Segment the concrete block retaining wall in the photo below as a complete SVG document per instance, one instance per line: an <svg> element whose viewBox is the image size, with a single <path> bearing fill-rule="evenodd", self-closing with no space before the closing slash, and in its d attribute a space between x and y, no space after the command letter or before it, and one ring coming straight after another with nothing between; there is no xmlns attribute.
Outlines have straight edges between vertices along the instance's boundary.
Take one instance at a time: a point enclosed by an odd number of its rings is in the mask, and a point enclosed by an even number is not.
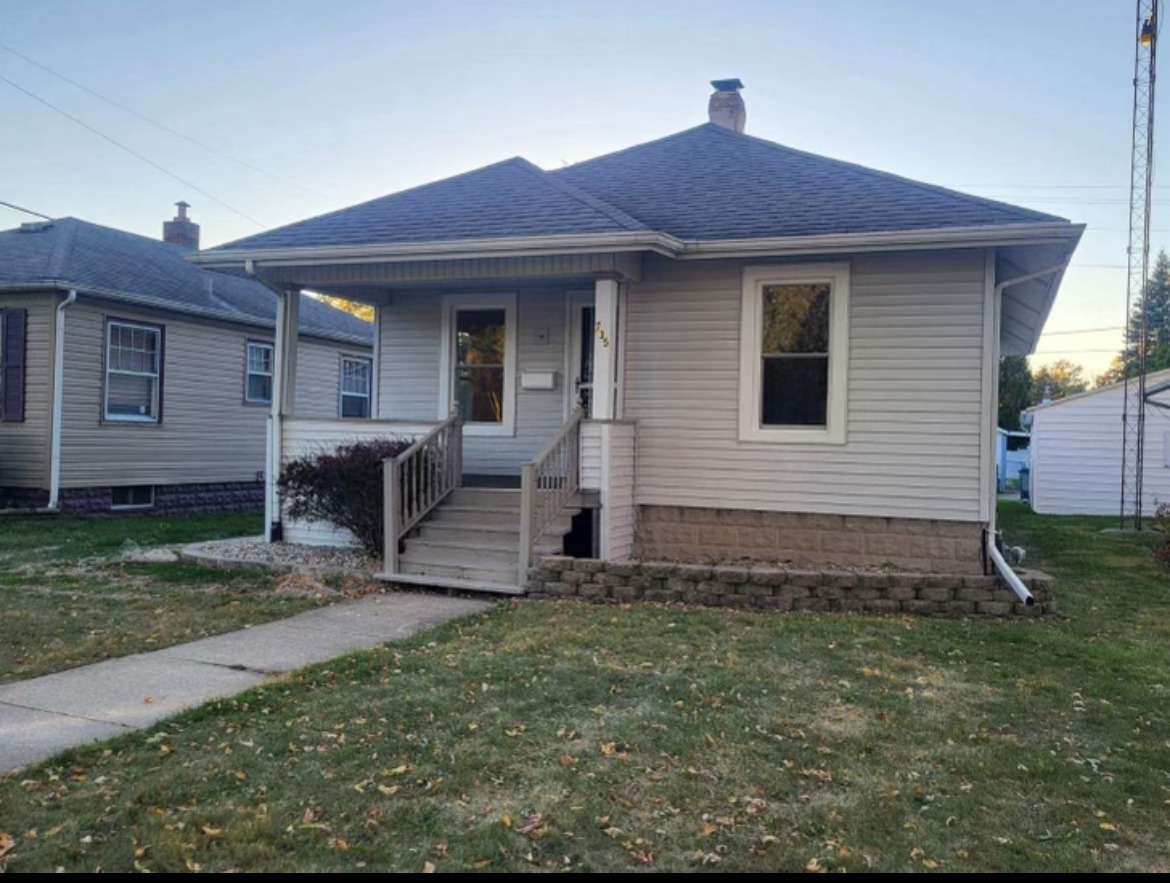
<svg viewBox="0 0 1170 883"><path fill-rule="evenodd" d="M544 557L530 573L528 596L534 598L572 598L597 602L660 602L781 611L841 611L957 617L968 616L1038 616L1056 612L1052 577L1038 572L1021 572L1021 577L1037 601L1032 607L1026 606L994 576L750 568L650 562L615 562L559 557Z"/></svg>

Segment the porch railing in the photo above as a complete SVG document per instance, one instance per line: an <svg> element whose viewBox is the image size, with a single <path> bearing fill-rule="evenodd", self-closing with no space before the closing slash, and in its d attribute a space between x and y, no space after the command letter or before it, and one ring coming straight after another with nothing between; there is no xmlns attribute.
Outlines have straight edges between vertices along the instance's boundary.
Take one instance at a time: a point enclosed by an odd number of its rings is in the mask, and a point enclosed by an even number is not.
<svg viewBox="0 0 1170 883"><path fill-rule="evenodd" d="M521 511L519 576L521 585L526 583L528 570L531 566L536 543L554 520L580 489L580 440L583 411L577 408L557 435L536 458L522 466L521 481Z"/></svg>
<svg viewBox="0 0 1170 883"><path fill-rule="evenodd" d="M384 566L387 573L399 573L399 543L406 534L451 492L460 485L462 476L462 422L457 415L453 415L414 443L399 456L384 461Z"/></svg>

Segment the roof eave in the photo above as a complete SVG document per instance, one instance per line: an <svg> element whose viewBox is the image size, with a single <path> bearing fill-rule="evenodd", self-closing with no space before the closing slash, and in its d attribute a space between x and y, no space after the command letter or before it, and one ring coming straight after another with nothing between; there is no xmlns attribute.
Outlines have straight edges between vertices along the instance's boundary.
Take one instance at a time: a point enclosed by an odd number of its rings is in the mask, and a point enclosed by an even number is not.
<svg viewBox="0 0 1170 883"><path fill-rule="evenodd" d="M720 240L685 241L664 233L649 231L406 243L229 250L211 250L189 255L186 259L200 266L223 269L244 267L249 262L270 267L382 262L388 263L439 259L450 260L597 252L652 251L671 258L694 260L736 257L831 254L853 252L986 247L1050 243L1063 240L1078 241L1085 226L1066 222L1040 222L931 229Z"/></svg>

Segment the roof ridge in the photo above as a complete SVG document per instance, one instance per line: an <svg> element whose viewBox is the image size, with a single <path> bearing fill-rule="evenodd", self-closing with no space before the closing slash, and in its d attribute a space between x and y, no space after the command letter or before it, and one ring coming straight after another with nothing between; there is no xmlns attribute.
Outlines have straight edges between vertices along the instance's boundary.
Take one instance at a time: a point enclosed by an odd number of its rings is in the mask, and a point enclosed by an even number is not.
<svg viewBox="0 0 1170 883"><path fill-rule="evenodd" d="M593 194L567 182L559 180L550 172L541 168L523 157L515 157L521 168L539 178L545 183L552 186L571 198L605 215L628 230L646 230L651 229L644 222Z"/></svg>
<svg viewBox="0 0 1170 883"><path fill-rule="evenodd" d="M491 169L512 164L518 161L532 165L521 156L514 156L450 176L416 185L408 188L381 195L361 202L316 215L286 225L282 225L274 229L284 231L294 229L326 218L360 209L388 199L396 198L441 185L446 184L484 172ZM267 234L268 230L228 242L204 251L217 251L221 249L229 249L249 240Z"/></svg>
<svg viewBox="0 0 1170 883"><path fill-rule="evenodd" d="M568 170L580 168L600 161L614 158L649 146L663 143L677 139L699 130L710 124L696 126L643 142L587 159L553 170L548 173L554 176Z"/></svg>
<svg viewBox="0 0 1170 883"><path fill-rule="evenodd" d="M68 263L81 221L71 217L67 217L51 222L55 224L61 224L63 228L61 237L56 242L49 256L48 264L46 268L48 278L53 279L62 278L64 268Z"/></svg>
<svg viewBox="0 0 1170 883"><path fill-rule="evenodd" d="M1024 212L1041 217L1070 222L1067 218L1036 211L1032 209L967 193L852 162L814 153L785 145L758 136L732 131L715 123L706 123L685 132L707 129L721 136L731 138L743 138L760 145L780 152L798 155L844 167L867 176L897 181L933 193L983 204L1001 210L1016 213Z"/></svg>

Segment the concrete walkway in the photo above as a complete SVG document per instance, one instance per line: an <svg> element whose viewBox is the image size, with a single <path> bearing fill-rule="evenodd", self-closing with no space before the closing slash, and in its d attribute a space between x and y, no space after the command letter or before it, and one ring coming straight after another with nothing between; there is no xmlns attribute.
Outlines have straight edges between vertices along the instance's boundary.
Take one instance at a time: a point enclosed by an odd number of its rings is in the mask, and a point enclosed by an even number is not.
<svg viewBox="0 0 1170 883"><path fill-rule="evenodd" d="M161 719L211 700L238 693L277 675L392 640L403 639L428 628L488 609L491 604L478 600L418 594L375 595L303 613L295 617L160 650L111 660L0 687L0 774L43 760L65 749L150 726Z"/></svg>

